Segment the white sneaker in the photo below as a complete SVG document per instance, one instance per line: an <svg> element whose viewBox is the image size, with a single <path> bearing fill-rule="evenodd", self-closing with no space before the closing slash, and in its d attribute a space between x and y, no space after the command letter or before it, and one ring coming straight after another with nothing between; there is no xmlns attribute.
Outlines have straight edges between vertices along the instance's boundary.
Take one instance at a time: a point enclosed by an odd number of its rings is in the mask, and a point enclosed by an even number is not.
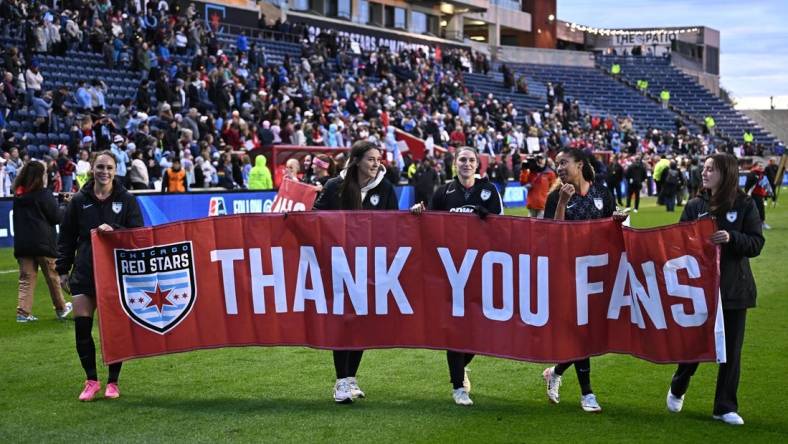
<svg viewBox="0 0 788 444"><path fill-rule="evenodd" d="M349 377L347 378L349 389L353 399L360 398L365 398L365 394L360 388L355 377Z"/></svg>
<svg viewBox="0 0 788 444"><path fill-rule="evenodd" d="M581 406L584 411L594 413L601 412L602 409L593 393L581 396Z"/></svg>
<svg viewBox="0 0 788 444"><path fill-rule="evenodd" d="M453 390L452 394L455 404L464 406L468 406L473 405L473 401L470 398L467 392L464 388L459 388Z"/></svg>
<svg viewBox="0 0 788 444"><path fill-rule="evenodd" d="M65 306L63 310L55 310L57 318L60 320L64 320L72 311L73 307L71 302L66 302Z"/></svg>
<svg viewBox="0 0 788 444"><path fill-rule="evenodd" d="M680 397L676 397L676 396L672 394L671 390L669 389L666 400L667 409L671 412L676 413L680 412L682 410L684 399L684 394Z"/></svg>
<svg viewBox="0 0 788 444"><path fill-rule="evenodd" d="M744 425L744 420L738 413L734 412L730 412L722 415L713 415L714 420L719 420L727 424L732 425Z"/></svg>
<svg viewBox="0 0 788 444"><path fill-rule="evenodd" d="M336 381L334 389L334 399L336 403L352 403L353 399L352 394L350 389L350 385L347 378L343 378Z"/></svg>
<svg viewBox="0 0 788 444"><path fill-rule="evenodd" d="M638 213L638 209L633 209L634 214L635 213Z"/></svg>
<svg viewBox="0 0 788 444"><path fill-rule="evenodd" d="M559 375L555 374L554 367L550 367L543 371L543 377L546 383L547 387L547 395L550 401L556 404L560 402L559 388L560 388L562 377Z"/></svg>
<svg viewBox="0 0 788 444"><path fill-rule="evenodd" d="M762 224L762 228L766 230L770 230L771 228L768 224L764 223Z"/></svg>
<svg viewBox="0 0 788 444"><path fill-rule="evenodd" d="M471 392L471 383L468 375L469 369L466 367L464 370L463 387L468 394Z"/></svg>

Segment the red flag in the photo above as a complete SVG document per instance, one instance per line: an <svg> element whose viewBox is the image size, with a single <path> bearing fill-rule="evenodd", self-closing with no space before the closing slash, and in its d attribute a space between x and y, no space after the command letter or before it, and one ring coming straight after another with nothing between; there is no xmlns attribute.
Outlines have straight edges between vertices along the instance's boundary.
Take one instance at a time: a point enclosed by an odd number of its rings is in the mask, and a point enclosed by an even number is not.
<svg viewBox="0 0 788 444"><path fill-rule="evenodd" d="M313 186L294 180L285 178L282 182L272 205L271 212L275 213L311 210L317 195L317 188Z"/></svg>

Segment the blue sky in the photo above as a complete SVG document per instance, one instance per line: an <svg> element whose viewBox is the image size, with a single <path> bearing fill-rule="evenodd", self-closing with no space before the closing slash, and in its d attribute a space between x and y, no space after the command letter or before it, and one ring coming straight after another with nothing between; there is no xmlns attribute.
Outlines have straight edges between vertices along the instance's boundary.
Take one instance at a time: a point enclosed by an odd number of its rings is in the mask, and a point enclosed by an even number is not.
<svg viewBox="0 0 788 444"><path fill-rule="evenodd" d="M721 84L735 96L740 108L753 108L766 109L769 105L769 96L775 96L776 108L788 109L788 1L742 0L707 1L691 0L596 0L590 1L568 0L557 0L558 19L595 27L612 28L679 26L706 26L719 30L721 37Z"/></svg>

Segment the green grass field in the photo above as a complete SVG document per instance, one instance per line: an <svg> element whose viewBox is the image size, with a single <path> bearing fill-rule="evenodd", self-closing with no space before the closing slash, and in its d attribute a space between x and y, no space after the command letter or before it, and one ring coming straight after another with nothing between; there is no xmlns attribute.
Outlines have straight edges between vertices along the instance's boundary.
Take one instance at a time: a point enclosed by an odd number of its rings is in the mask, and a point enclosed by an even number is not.
<svg viewBox="0 0 788 444"><path fill-rule="evenodd" d="M788 246L788 206L768 211L771 226L762 255L752 262L759 289L758 308L749 312L739 396L740 412L747 424L736 429L710 419L717 366L702 364L689 390L682 414L669 414L665 407L665 395L674 366L656 365L627 356L611 355L593 359L593 385L604 411L597 415L584 413L579 407L579 390L573 370L566 372L560 405L548 404L541 376L543 365L478 356L471 365L474 407L464 408L452 404L444 353L424 350L371 350L365 356L358 377L369 398L350 405L335 405L332 399L334 376L330 352L301 348L242 348L202 351L131 361L125 365L120 382L122 398L80 404L76 399L85 378L74 350L73 323L55 321L43 281L39 280L34 311L41 321L27 325L14 322L17 286L16 264L10 249L0 250L0 365L0 442L214 442L218 441L361 442L607 442L611 441L660 442L788 442L788 375L788 275L784 260ZM647 198L633 220L633 226L644 227L675 223L681 212L670 214ZM106 369L100 369L101 378L106 380Z"/></svg>

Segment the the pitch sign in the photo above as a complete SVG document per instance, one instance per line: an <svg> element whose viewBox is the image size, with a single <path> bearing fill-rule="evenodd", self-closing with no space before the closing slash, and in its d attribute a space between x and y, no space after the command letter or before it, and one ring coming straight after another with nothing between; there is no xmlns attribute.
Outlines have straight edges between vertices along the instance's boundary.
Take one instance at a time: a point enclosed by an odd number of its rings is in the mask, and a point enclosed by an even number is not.
<svg viewBox="0 0 788 444"><path fill-rule="evenodd" d="M483 221L471 214L428 212L420 216L399 212L305 212L212 218L116 232L92 234L104 358L109 362L173 352L236 345L303 345L332 349L356 349L398 347L449 349L524 360L562 362L610 352L626 353L656 362L692 362L723 359L720 332L718 248L707 240L716 228L713 221L706 220L649 230L632 230L611 220L568 222L492 216Z"/></svg>
<svg viewBox="0 0 788 444"><path fill-rule="evenodd" d="M163 335L179 324L191 312L197 297L192 242L181 242L172 244L140 249L115 249L115 267L120 304L128 317L138 325L150 331Z"/></svg>

